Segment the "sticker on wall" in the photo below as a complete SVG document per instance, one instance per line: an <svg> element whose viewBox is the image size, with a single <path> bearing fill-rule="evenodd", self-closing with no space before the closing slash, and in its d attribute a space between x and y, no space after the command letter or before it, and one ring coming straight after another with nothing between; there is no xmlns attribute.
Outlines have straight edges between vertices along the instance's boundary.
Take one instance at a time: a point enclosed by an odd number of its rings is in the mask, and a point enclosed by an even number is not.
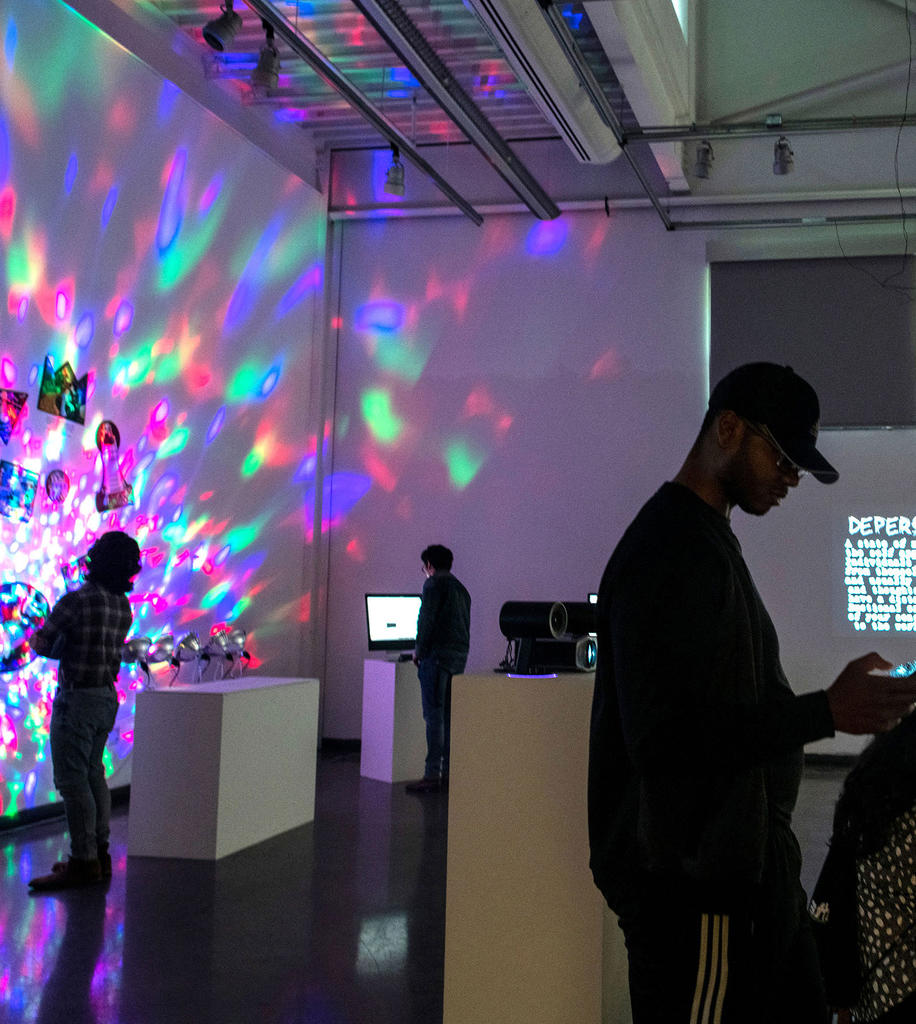
<svg viewBox="0 0 916 1024"><path fill-rule="evenodd" d="M44 595L31 585L17 581L0 584L0 673L16 671L31 662L35 656L30 644L30 637L45 621L49 613L49 604Z"/></svg>
<svg viewBox="0 0 916 1024"><path fill-rule="evenodd" d="M70 592L76 590L87 580L88 564L88 557L84 555L65 563L62 563L60 567L64 580L66 592Z"/></svg>
<svg viewBox="0 0 916 1024"><path fill-rule="evenodd" d="M0 437L4 444L8 444L28 397L28 393L4 389L0 389Z"/></svg>
<svg viewBox="0 0 916 1024"><path fill-rule="evenodd" d="M98 428L96 434L96 443L102 457L102 480L100 489L96 495L96 507L99 512L119 508L132 503L132 487L124 478L118 461L120 441L120 434L115 422L103 419Z"/></svg>
<svg viewBox="0 0 916 1024"><path fill-rule="evenodd" d="M55 372L51 357L46 355L44 364L38 399L38 408L47 413L59 416L80 424L85 422L86 403L88 384L88 373L78 380L70 364L66 362Z"/></svg>
<svg viewBox="0 0 916 1024"><path fill-rule="evenodd" d="M70 481L65 471L61 469L54 469L47 474L45 482L45 487L48 498L55 504L61 504L66 498L69 492L70 486Z"/></svg>
<svg viewBox="0 0 916 1024"><path fill-rule="evenodd" d="M6 460L0 460L0 514L23 521L28 521L31 516L39 479L38 474Z"/></svg>

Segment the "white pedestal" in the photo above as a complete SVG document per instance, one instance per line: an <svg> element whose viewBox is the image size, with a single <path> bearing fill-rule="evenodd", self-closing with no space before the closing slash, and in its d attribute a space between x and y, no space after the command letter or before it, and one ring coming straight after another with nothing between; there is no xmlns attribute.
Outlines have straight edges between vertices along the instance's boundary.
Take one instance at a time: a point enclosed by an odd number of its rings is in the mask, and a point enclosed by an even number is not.
<svg viewBox="0 0 916 1024"><path fill-rule="evenodd" d="M399 662L367 658L364 662L360 775L385 782L397 782L423 777L427 750L419 681L416 667L412 661Z"/></svg>
<svg viewBox="0 0 916 1024"><path fill-rule="evenodd" d="M129 855L215 860L314 819L319 683L315 680L257 677L242 678L140 692L137 700L128 832Z"/></svg>
<svg viewBox="0 0 916 1024"><path fill-rule="evenodd" d="M453 679L446 912L444 1024L617 1024L630 1020L623 942L615 923L593 883L588 866L587 799L588 731L594 676L576 673L549 679L492 676L459 676Z"/></svg>

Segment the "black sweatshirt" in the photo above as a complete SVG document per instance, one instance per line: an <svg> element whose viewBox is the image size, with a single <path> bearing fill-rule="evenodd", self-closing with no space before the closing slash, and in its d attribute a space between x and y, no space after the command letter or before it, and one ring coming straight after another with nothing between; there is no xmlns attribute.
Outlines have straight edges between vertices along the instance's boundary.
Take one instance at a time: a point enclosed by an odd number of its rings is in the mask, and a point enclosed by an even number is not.
<svg viewBox="0 0 916 1024"><path fill-rule="evenodd" d="M685 486L667 482L645 505L619 542L601 580L598 603L598 657L591 725L589 768L589 824L592 875L611 907L622 916L632 909L639 887L648 880L707 910L726 911L770 901L794 902L799 892L800 853L791 829L791 816L801 778L804 743L833 735L833 723L824 691L794 696L780 666L777 634L752 580L728 520Z"/></svg>

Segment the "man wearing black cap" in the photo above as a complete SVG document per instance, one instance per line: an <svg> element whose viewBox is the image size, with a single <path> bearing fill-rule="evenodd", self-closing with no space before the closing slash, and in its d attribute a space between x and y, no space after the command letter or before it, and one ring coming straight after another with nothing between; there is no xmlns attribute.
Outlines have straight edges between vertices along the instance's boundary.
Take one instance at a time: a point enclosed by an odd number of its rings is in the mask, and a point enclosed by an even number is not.
<svg viewBox="0 0 916 1024"><path fill-rule="evenodd" d="M59 659L58 688L53 705L50 733L54 781L63 801L72 845L69 860L55 864L49 874L29 880L33 893L85 885L112 877L109 847L110 798L102 760L107 737L113 727L118 706L115 684L119 671L124 642L133 620L127 595L141 566L138 542L119 530L103 534L88 551L87 580L80 588L61 597L31 641L34 651L42 656Z"/></svg>
<svg viewBox="0 0 916 1024"><path fill-rule="evenodd" d="M869 674L891 666L875 653L851 662L827 690L794 696L780 666L777 635L750 575L729 522L733 507L761 516L782 502L806 473L831 484L839 474L816 448L820 407L814 389L788 367L758 362L739 367L715 386L701 430L679 473L647 502L619 542L602 577L598 601L598 658L591 724L589 771L589 822L592 874L625 933L634 1024L684 1024L705 1021L727 1024L818 1024L828 1017L800 882L800 852L790 824L801 776L804 744L842 732L862 734L886 730L909 711L916 698L914 682Z"/></svg>

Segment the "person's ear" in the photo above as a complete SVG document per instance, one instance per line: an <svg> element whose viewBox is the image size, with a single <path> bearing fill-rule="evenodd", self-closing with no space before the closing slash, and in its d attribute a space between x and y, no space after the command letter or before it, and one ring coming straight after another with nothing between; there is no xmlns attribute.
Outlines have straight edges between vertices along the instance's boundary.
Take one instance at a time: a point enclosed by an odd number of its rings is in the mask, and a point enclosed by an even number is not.
<svg viewBox="0 0 916 1024"><path fill-rule="evenodd" d="M746 427L745 421L733 411L726 409L719 413L716 423L716 437L720 449L726 452L736 451L743 439Z"/></svg>

